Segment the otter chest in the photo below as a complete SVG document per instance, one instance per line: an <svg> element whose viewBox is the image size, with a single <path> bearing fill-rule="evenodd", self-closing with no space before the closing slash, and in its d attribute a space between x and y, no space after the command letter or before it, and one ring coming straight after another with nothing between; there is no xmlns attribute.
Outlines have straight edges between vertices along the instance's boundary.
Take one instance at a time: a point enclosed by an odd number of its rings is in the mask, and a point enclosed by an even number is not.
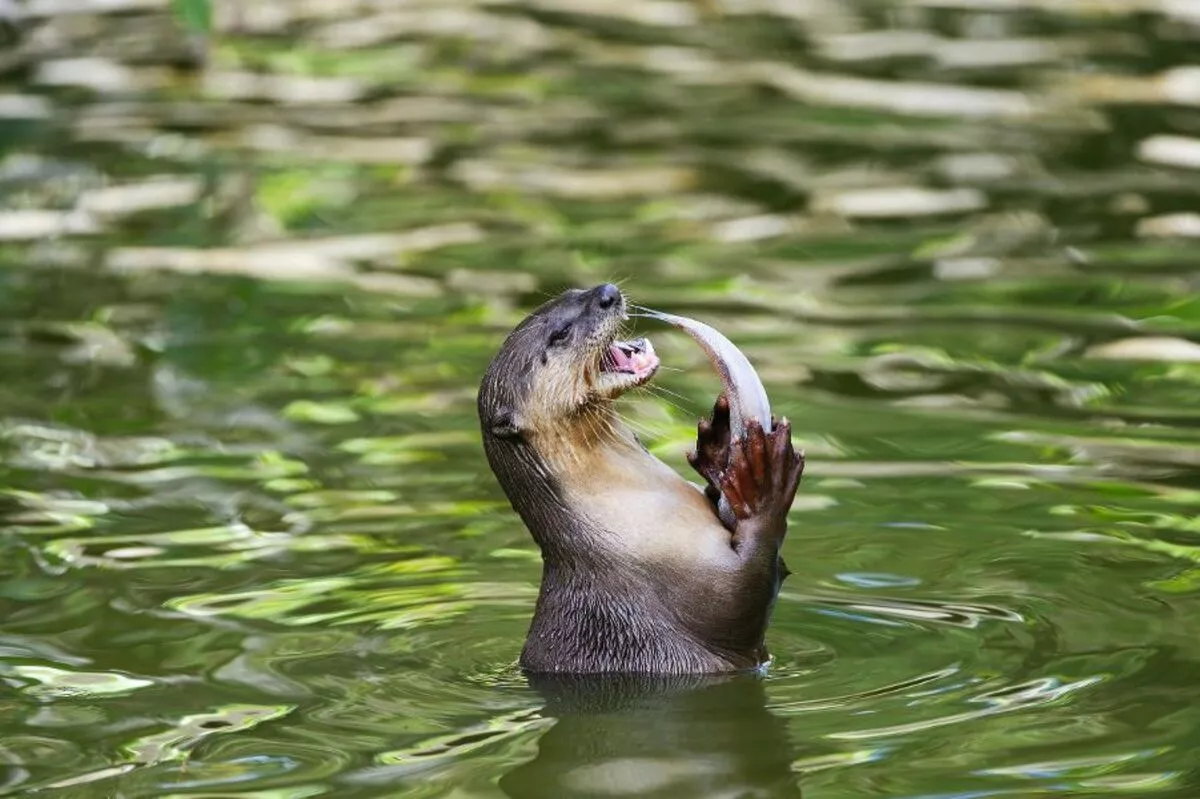
<svg viewBox="0 0 1200 799"><path fill-rule="evenodd" d="M729 533L720 523L707 499L695 486L687 482L665 464L640 448L606 448L602 457L585 459L577 464L570 479L564 481L569 503L608 533L612 544L646 562L666 561L676 565L691 560L714 564L724 563L730 556Z"/></svg>

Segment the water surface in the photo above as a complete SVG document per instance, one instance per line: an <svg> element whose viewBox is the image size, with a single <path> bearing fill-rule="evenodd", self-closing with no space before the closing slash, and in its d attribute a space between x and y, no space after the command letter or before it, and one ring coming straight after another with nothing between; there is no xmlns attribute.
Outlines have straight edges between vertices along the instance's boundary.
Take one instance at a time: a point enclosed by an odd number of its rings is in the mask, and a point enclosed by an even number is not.
<svg viewBox="0 0 1200 799"><path fill-rule="evenodd" d="M804 796L808 797L1191 796L1200 788L1200 411L1200 243L1200 66L1200 18L1188 2L949 1L482 2L478 3L250 3L220 7L208 62L159 3L29 4L23 32L0 57L0 796L129 797ZM530 685L514 666L537 591L538 554L485 466L474 413L474 388L505 332L547 295L615 278L640 303L708 320L744 346L809 456L785 554L792 572L768 636L776 661L763 681ZM650 331L670 371L621 407L648 445L677 468L718 386L699 351L677 332Z"/></svg>

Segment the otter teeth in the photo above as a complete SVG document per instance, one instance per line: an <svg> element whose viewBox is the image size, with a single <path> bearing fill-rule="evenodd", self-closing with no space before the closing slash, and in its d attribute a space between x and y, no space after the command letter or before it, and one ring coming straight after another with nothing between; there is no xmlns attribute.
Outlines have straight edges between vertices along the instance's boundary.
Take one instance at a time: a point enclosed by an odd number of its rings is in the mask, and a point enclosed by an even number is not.
<svg viewBox="0 0 1200 799"><path fill-rule="evenodd" d="M604 360L604 366L607 370L640 376L654 370L658 363L658 359L650 342L645 339L639 339L635 341L614 341L610 346Z"/></svg>
<svg viewBox="0 0 1200 799"><path fill-rule="evenodd" d="M654 352L652 344L647 339L643 339L636 343L642 344L641 349L635 349L631 355L630 360L634 370L638 374L643 373L656 364L658 359Z"/></svg>
<svg viewBox="0 0 1200 799"><path fill-rule="evenodd" d="M636 341L615 341L611 343L601 362L601 370L607 372L616 372L620 374L630 374L637 378L642 378L654 373L659 364L659 356L654 354L654 345L641 337Z"/></svg>

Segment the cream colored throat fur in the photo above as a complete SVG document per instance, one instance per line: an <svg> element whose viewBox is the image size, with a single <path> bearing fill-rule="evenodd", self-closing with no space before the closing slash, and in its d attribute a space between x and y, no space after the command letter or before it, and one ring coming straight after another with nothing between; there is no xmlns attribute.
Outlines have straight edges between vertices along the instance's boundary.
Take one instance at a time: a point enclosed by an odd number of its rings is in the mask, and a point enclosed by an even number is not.
<svg viewBox="0 0 1200 799"><path fill-rule="evenodd" d="M737 562L730 536L701 490L642 448L630 430L608 410L589 409L588 414L596 414L600 417L563 424L537 435L536 447L564 490L566 503L606 532L604 544L646 563L664 562L679 565L681 559L694 558L707 564L734 567Z"/></svg>

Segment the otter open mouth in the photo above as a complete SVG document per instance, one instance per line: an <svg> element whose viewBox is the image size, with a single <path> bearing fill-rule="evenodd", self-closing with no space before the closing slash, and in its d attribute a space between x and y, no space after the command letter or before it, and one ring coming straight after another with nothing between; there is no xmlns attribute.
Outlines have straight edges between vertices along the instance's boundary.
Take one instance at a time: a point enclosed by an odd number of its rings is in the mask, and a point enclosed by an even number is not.
<svg viewBox="0 0 1200 799"><path fill-rule="evenodd" d="M616 340L609 344L600 359L600 389L607 393L614 394L645 383L655 374L660 364L660 360L648 339L643 338L630 341Z"/></svg>

